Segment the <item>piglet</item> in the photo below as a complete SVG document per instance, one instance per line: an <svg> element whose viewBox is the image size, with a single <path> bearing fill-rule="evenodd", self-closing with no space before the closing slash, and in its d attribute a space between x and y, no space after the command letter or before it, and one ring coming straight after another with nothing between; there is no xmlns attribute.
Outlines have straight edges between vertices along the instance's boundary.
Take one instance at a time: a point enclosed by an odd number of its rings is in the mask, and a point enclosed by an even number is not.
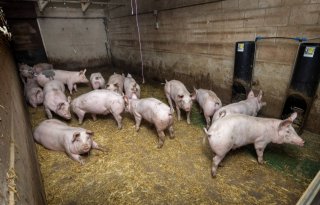
<svg viewBox="0 0 320 205"><path fill-rule="evenodd" d="M44 93L44 100L43 104L48 118L51 119L52 115L51 111L52 111L58 115L66 119L71 119L70 106L71 98L69 95L68 99L64 93L65 89L65 85L61 82L57 80L52 80L46 84L43 91Z"/></svg>
<svg viewBox="0 0 320 205"><path fill-rule="evenodd" d="M207 126L208 129L210 125L211 118L217 110L221 108L222 104L221 101L213 91L204 89L198 89L194 88L196 96L196 99L200 106L203 111L206 120Z"/></svg>
<svg viewBox="0 0 320 205"><path fill-rule="evenodd" d="M24 85L25 84L27 83L27 79L29 78L33 78L34 76L34 71L32 67L28 65L23 63L21 65L20 63L18 64L19 68L19 74L21 79Z"/></svg>
<svg viewBox="0 0 320 205"><path fill-rule="evenodd" d="M25 95L28 102L32 107L36 108L38 104L39 105L42 104L44 100L44 96L42 88L40 87L39 86L34 78L27 78L27 81L25 85L24 90Z"/></svg>
<svg viewBox="0 0 320 205"><path fill-rule="evenodd" d="M121 114L125 108L125 104L122 95L113 91L107 90L101 89L103 90L94 90L90 92L81 95L73 100L71 104L73 112L78 116L79 120L79 124L82 124L84 117L86 113L91 113L93 120L96 120L96 115L99 114L106 115L111 113L114 117L117 122L119 130L123 127L121 122L122 120Z"/></svg>
<svg viewBox="0 0 320 205"><path fill-rule="evenodd" d="M166 80L165 86L164 88L165 94L168 100L171 110L171 112L174 112L172 100L175 102L179 122L181 120L181 116L180 109L183 109L187 114L187 123L190 124L190 114L193 102L194 99L195 101L195 94L190 94L183 83L177 80L173 80L169 81Z"/></svg>
<svg viewBox="0 0 320 205"><path fill-rule="evenodd" d="M230 150L249 144L254 144L255 149L257 154L259 163L263 163L263 151L270 142L280 144L287 143L302 146L304 145L304 141L299 137L292 126L293 122L297 116L297 113L293 113L288 119L282 120L267 118L262 118L239 114L235 114L226 116L223 112L220 119L213 123L209 129L203 128L208 138L211 148L215 154L213 158L212 175L215 177L218 166L221 161Z"/></svg>
<svg viewBox="0 0 320 205"><path fill-rule="evenodd" d="M260 90L258 95L256 97L254 94L252 90L251 90L248 95L246 100L243 100L239 102L230 104L222 107L213 115L212 122L213 123L220 117L221 113L225 113L224 115L234 114L238 113L239 114L243 114L253 116L257 116L258 113L261 108L266 105L266 102L262 102L262 96L263 94L261 90Z"/></svg>
<svg viewBox="0 0 320 205"><path fill-rule="evenodd" d="M107 83L106 88L108 90L114 91L120 93L118 94L123 94L123 89L125 77L124 74L120 75L121 74L114 73L114 74L110 76Z"/></svg>
<svg viewBox="0 0 320 205"><path fill-rule="evenodd" d="M101 73L99 72L97 73L92 73L90 76L90 81L91 85L94 90L98 89L102 89L105 88L105 81Z"/></svg>
<svg viewBox="0 0 320 205"><path fill-rule="evenodd" d="M91 149L97 149L103 151L98 145L91 137L95 134L91 131L80 127L71 127L67 125L67 124L55 119L50 119L41 122L35 129L33 135L36 142L40 144L46 148L51 150L64 152L72 159L80 163L80 164L84 164L84 162L80 155L90 152Z"/></svg>
<svg viewBox="0 0 320 205"><path fill-rule="evenodd" d="M134 93L137 98L140 98L140 94L141 90L139 84L137 84L137 82L133 79L135 78L132 78L131 74L127 74L127 76L124 81L124 88L125 94L130 100L132 97Z"/></svg>
<svg viewBox="0 0 320 205"><path fill-rule="evenodd" d="M85 74L86 72L86 68L85 70L78 71L74 71L54 70L46 70L42 71L39 75L36 76L38 84L43 87L47 83L51 80L56 80L60 81L65 84L66 84L69 90L70 94L72 94L73 88L76 92L77 91L77 87L76 83L87 83L90 81L86 78Z"/></svg>
<svg viewBox="0 0 320 205"><path fill-rule="evenodd" d="M150 98L138 99L134 98L130 99L124 95L124 97L126 104L126 111L130 113L134 116L136 124L135 126L137 131L139 130L142 118L150 123L155 125L158 134L159 140L158 144L158 148L160 148L164 145L165 137L164 130L167 129L169 130L170 138L174 138L173 117L170 108L165 104L159 100L154 98Z"/></svg>

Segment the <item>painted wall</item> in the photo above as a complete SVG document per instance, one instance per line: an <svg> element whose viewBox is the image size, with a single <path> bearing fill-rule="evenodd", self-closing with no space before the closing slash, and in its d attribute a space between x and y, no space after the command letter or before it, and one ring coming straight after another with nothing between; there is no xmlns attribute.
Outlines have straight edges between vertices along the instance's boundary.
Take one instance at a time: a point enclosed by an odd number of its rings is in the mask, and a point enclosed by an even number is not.
<svg viewBox="0 0 320 205"><path fill-rule="evenodd" d="M50 7L50 6L45 9L43 13L38 12L38 22L43 42L49 62L54 64L56 67L60 67L68 69L79 68L84 68L98 66L108 64L109 60L106 47L107 39L105 25L105 18L104 9L94 8L90 8L86 13L82 13L80 8L73 8L58 6L60 7Z"/></svg>
<svg viewBox="0 0 320 205"><path fill-rule="evenodd" d="M258 36L283 36L292 37L301 36L310 38L320 35L320 0L229 0L216 2L200 0L184 1L152 1L142 0L138 1L139 25L141 35L142 51L146 75L162 80L175 78L184 81L190 89L194 86L213 89L221 97L224 104L230 103L234 61L234 47L236 41L252 41ZM265 40L257 43L257 55L253 79L257 83L252 89L257 90L262 89L265 95L265 99L268 105L261 111L264 116L279 117L284 103L287 89L289 85L295 57L298 47L298 42L287 40ZM131 14L131 5L129 4L125 7L120 7L110 10L109 37L111 43L112 61L119 66L125 66L137 73L141 73L141 65L135 16ZM307 123L307 129L320 132L320 99L316 99L311 109ZM153 10L158 10L158 18L153 14ZM160 28L154 28L157 20ZM316 95L320 96L319 87Z"/></svg>

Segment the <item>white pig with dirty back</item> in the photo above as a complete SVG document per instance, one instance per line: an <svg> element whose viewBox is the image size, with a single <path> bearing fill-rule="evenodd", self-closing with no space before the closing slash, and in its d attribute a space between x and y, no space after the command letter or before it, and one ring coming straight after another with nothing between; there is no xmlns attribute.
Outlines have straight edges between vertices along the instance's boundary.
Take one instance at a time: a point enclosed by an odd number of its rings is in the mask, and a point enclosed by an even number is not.
<svg viewBox="0 0 320 205"><path fill-rule="evenodd" d="M40 74L42 71L47 70L53 70L53 65L48 63L40 63L36 64L32 67L35 74Z"/></svg>
<svg viewBox="0 0 320 205"><path fill-rule="evenodd" d="M55 113L61 117L67 119L71 119L70 106L71 98L69 95L68 99L64 93L65 89L65 85L61 82L57 80L52 80L46 84L43 90L44 94L44 100L43 104L48 118L50 119L53 117L51 111Z"/></svg>
<svg viewBox="0 0 320 205"><path fill-rule="evenodd" d="M94 140L93 142L92 136L94 135L93 131L89 130L79 127L71 127L67 125L67 124L55 119L46 120L41 122L35 129L33 135L36 142L40 144L46 148L51 150L64 152L72 159L84 165L84 162L80 155L90 152L91 149L95 149L102 150Z"/></svg>
<svg viewBox="0 0 320 205"><path fill-rule="evenodd" d="M138 98L140 98L140 94L141 90L139 85L131 75L132 74L127 74L127 76L124 81L124 87L125 95L130 99L131 99L133 94Z"/></svg>
<svg viewBox="0 0 320 205"><path fill-rule="evenodd" d="M106 88L108 90L114 91L120 93L118 94L123 94L123 89L125 77L124 74L120 75L121 74L114 73L114 74L110 76L107 83Z"/></svg>
<svg viewBox="0 0 320 205"><path fill-rule="evenodd" d="M164 130L168 129L170 136L170 138L174 138L173 117L169 106L165 104L159 100L154 98L150 98L138 99L134 96L131 100L126 95L124 97L126 104L126 111L130 112L134 116L136 124L135 126L137 131L139 130L142 118L150 123L155 125L158 134L159 140L158 144L158 148L160 148L164 145L165 137Z"/></svg>
<svg viewBox="0 0 320 205"><path fill-rule="evenodd" d="M73 100L71 104L73 112L77 115L79 120L79 124L82 124L84 117L86 113L90 113L93 119L96 120L96 114L106 115L110 113L112 114L117 122L118 128L121 129L122 127L122 119L121 114L125 108L125 103L122 95L113 91L103 89L101 90L94 90L90 92L81 95Z"/></svg>
<svg viewBox="0 0 320 205"><path fill-rule="evenodd" d="M25 95L28 102L32 107L36 108L38 104L39 105L42 104L44 100L44 96L42 88L37 84L36 79L32 78L27 78L27 81L25 85L24 90Z"/></svg>
<svg viewBox="0 0 320 205"><path fill-rule="evenodd" d="M43 86L51 80L56 80L60 81L64 84L66 84L69 90L70 94L72 94L73 88L76 92L77 91L77 87L76 83L87 83L90 81L86 78L85 74L86 72L86 68L85 70L78 71L74 71L54 70L46 70L42 71L39 75L36 76L38 82L40 86L45 87Z"/></svg>
<svg viewBox="0 0 320 205"><path fill-rule="evenodd" d="M195 94L190 94L183 83L177 80L173 80L169 81L166 80L166 82L164 88L165 94L167 98L172 112L174 112L172 100L176 103L175 104L178 116L178 119L180 122L181 118L181 114L180 109L183 109L187 114L187 123L190 124L190 114L193 102L194 99L195 101Z"/></svg>
<svg viewBox="0 0 320 205"><path fill-rule="evenodd" d="M211 120L211 118L217 110L221 108L222 104L220 99L218 97L213 91L204 89L198 89L194 88L195 93L196 95L196 99L200 106L204 114L206 120L207 126L207 128L209 128Z"/></svg>
<svg viewBox="0 0 320 205"><path fill-rule="evenodd" d="M215 177L218 166L221 161L230 150L249 144L254 144L255 149L257 154L259 163L263 163L263 154L264 150L269 143L281 144L286 143L302 146L304 145L304 141L297 134L292 126L293 122L297 116L297 113L293 113L288 119L282 120L270 118L262 118L239 114L234 114L225 116L225 112L223 112L221 118L212 124L208 131L205 127L204 130L208 137L209 143L215 155L213 158L212 175Z"/></svg>
<svg viewBox="0 0 320 205"><path fill-rule="evenodd" d="M94 90L97 89L101 89L105 88L105 80L100 72L96 72L98 73L92 73L90 76L90 81L91 85Z"/></svg>
<svg viewBox="0 0 320 205"><path fill-rule="evenodd" d="M251 90L248 95L246 100L243 100L239 102L230 104L222 107L214 114L212 119L212 123L218 119L221 113L225 113L225 115L234 114L243 114L253 116L257 116L258 113L262 107L266 105L266 102L262 102L262 98L263 94L261 90L260 90L258 95L256 96L255 96L253 91Z"/></svg>

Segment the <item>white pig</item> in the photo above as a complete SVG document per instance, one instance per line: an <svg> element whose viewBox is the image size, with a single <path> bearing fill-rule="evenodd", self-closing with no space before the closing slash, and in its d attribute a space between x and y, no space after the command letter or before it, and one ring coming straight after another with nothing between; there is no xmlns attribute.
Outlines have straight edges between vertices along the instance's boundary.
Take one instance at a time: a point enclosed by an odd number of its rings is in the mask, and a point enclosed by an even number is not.
<svg viewBox="0 0 320 205"><path fill-rule="evenodd" d="M78 116L79 120L79 124L82 124L84 117L86 113L91 113L93 120L96 120L96 114L106 115L110 113L112 114L117 122L118 128L121 129L122 125L121 121L122 121L121 113L124 111L125 107L123 96L113 91L107 90L93 90L93 91L83 94L73 100L71 104L73 112Z"/></svg>
<svg viewBox="0 0 320 205"><path fill-rule="evenodd" d="M71 127L64 123L58 120L54 119L49 119L51 120L46 120L41 122L35 129L33 135L36 142L40 144L46 148L51 150L65 152L72 159L84 165L84 162L80 155L90 152L91 149L95 149L102 150L95 141L92 140L93 132L80 127Z"/></svg>
<svg viewBox="0 0 320 205"><path fill-rule="evenodd" d="M27 100L32 107L36 108L38 104L39 105L42 104L44 100L44 97L42 88L40 87L39 86L34 78L27 78L27 81L24 88L24 92Z"/></svg>
<svg viewBox="0 0 320 205"><path fill-rule="evenodd" d="M109 77L106 87L107 90L109 90L117 92L120 94L123 94L123 90L124 82L125 77L123 73L122 75L118 74L115 73Z"/></svg>
<svg viewBox="0 0 320 205"><path fill-rule="evenodd" d="M42 71L47 70L51 70L53 69L53 65L52 64L44 63L37 63L39 64L35 64L33 67L33 70L35 74L40 74Z"/></svg>
<svg viewBox="0 0 320 205"><path fill-rule="evenodd" d="M43 104L48 118L51 119L52 115L51 111L55 112L58 115L66 119L71 119L70 106L71 97L69 96L68 95L68 99L64 93L65 89L65 85L61 82L56 80L52 80L46 84L43 91L44 93L44 100Z"/></svg>
<svg viewBox="0 0 320 205"><path fill-rule="evenodd" d="M243 100L239 102L230 104L222 107L213 115L212 122L213 124L218 118L219 120L219 116L221 113L225 113L225 115L234 114L238 113L239 114L243 114L253 116L257 116L258 113L261 108L266 105L266 102L262 102L262 92L260 89L258 96L255 97L253 91L251 90L248 95L246 100Z"/></svg>
<svg viewBox="0 0 320 205"><path fill-rule="evenodd" d="M91 85L94 90L96 89L105 88L105 81L101 73L99 72L97 73L92 73L90 76L90 81Z"/></svg>
<svg viewBox="0 0 320 205"><path fill-rule="evenodd" d="M76 83L88 83L89 81L86 77L85 75L86 69L85 70L78 71L74 71L54 70L46 70L42 71L39 75L36 76L38 84L43 87L47 83L51 80L58 80L67 85L68 88L71 95L73 88L76 92L77 91L77 87Z"/></svg>
<svg viewBox="0 0 320 205"><path fill-rule="evenodd" d="M217 110L221 108L222 104L221 101L213 91L204 89L198 89L194 88L196 96L196 99L200 106L204 114L206 120L207 126L208 129L210 125L211 118Z"/></svg>
<svg viewBox="0 0 320 205"><path fill-rule="evenodd" d="M208 138L211 148L216 155L213 157L212 176L215 176L218 166L221 161L230 150L249 144L253 143L257 154L259 163L263 163L263 151L270 142L279 144L286 143L302 146L304 145L304 141L299 137L292 126L293 121L297 117L297 113L293 113L288 119L282 120L270 118L262 118L239 114L235 114L226 116L224 112L220 119L213 123L209 129L203 128Z"/></svg>
<svg viewBox="0 0 320 205"><path fill-rule="evenodd" d="M130 99L131 99L133 94L135 94L137 98L140 98L140 94L141 90L139 84L137 84L135 80L132 78L131 74L127 74L127 76L124 80L124 89L126 96Z"/></svg>
<svg viewBox="0 0 320 205"><path fill-rule="evenodd" d="M180 109L183 109L187 114L187 123L190 124L190 114L193 102L194 99L195 101L195 94L190 94L183 83L177 80L173 80L169 81L166 80L165 86L164 88L165 94L168 100L171 110L171 112L174 112L172 101L172 99L175 103L179 121L181 120L181 116Z"/></svg>
<svg viewBox="0 0 320 205"><path fill-rule="evenodd" d="M25 79L32 78L33 78L34 74L33 68L32 67L28 65L23 63L21 65L19 62L18 67L19 65L19 71L20 77L24 85L25 83L26 85L27 80Z"/></svg>
<svg viewBox="0 0 320 205"><path fill-rule="evenodd" d="M164 145L165 137L164 130L169 129L170 138L174 138L173 117L169 107L158 99L153 98L135 99L135 96L133 99L129 99L125 96L124 98L126 103L126 111L130 112L134 116L136 124L135 126L137 131L139 130L142 118L144 119L152 124L154 124L156 128L159 137L158 148L160 148Z"/></svg>

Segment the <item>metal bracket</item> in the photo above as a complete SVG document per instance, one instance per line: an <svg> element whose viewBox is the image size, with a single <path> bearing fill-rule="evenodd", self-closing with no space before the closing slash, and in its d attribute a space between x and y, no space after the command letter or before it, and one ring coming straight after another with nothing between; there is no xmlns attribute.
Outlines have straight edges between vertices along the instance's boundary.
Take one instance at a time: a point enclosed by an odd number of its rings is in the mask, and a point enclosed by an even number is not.
<svg viewBox="0 0 320 205"><path fill-rule="evenodd" d="M89 6L90 6L91 2L81 2L81 4L82 12L85 13Z"/></svg>
<svg viewBox="0 0 320 205"><path fill-rule="evenodd" d="M42 13L46 7L49 3L49 1L47 0L38 0L38 4L40 12Z"/></svg>

